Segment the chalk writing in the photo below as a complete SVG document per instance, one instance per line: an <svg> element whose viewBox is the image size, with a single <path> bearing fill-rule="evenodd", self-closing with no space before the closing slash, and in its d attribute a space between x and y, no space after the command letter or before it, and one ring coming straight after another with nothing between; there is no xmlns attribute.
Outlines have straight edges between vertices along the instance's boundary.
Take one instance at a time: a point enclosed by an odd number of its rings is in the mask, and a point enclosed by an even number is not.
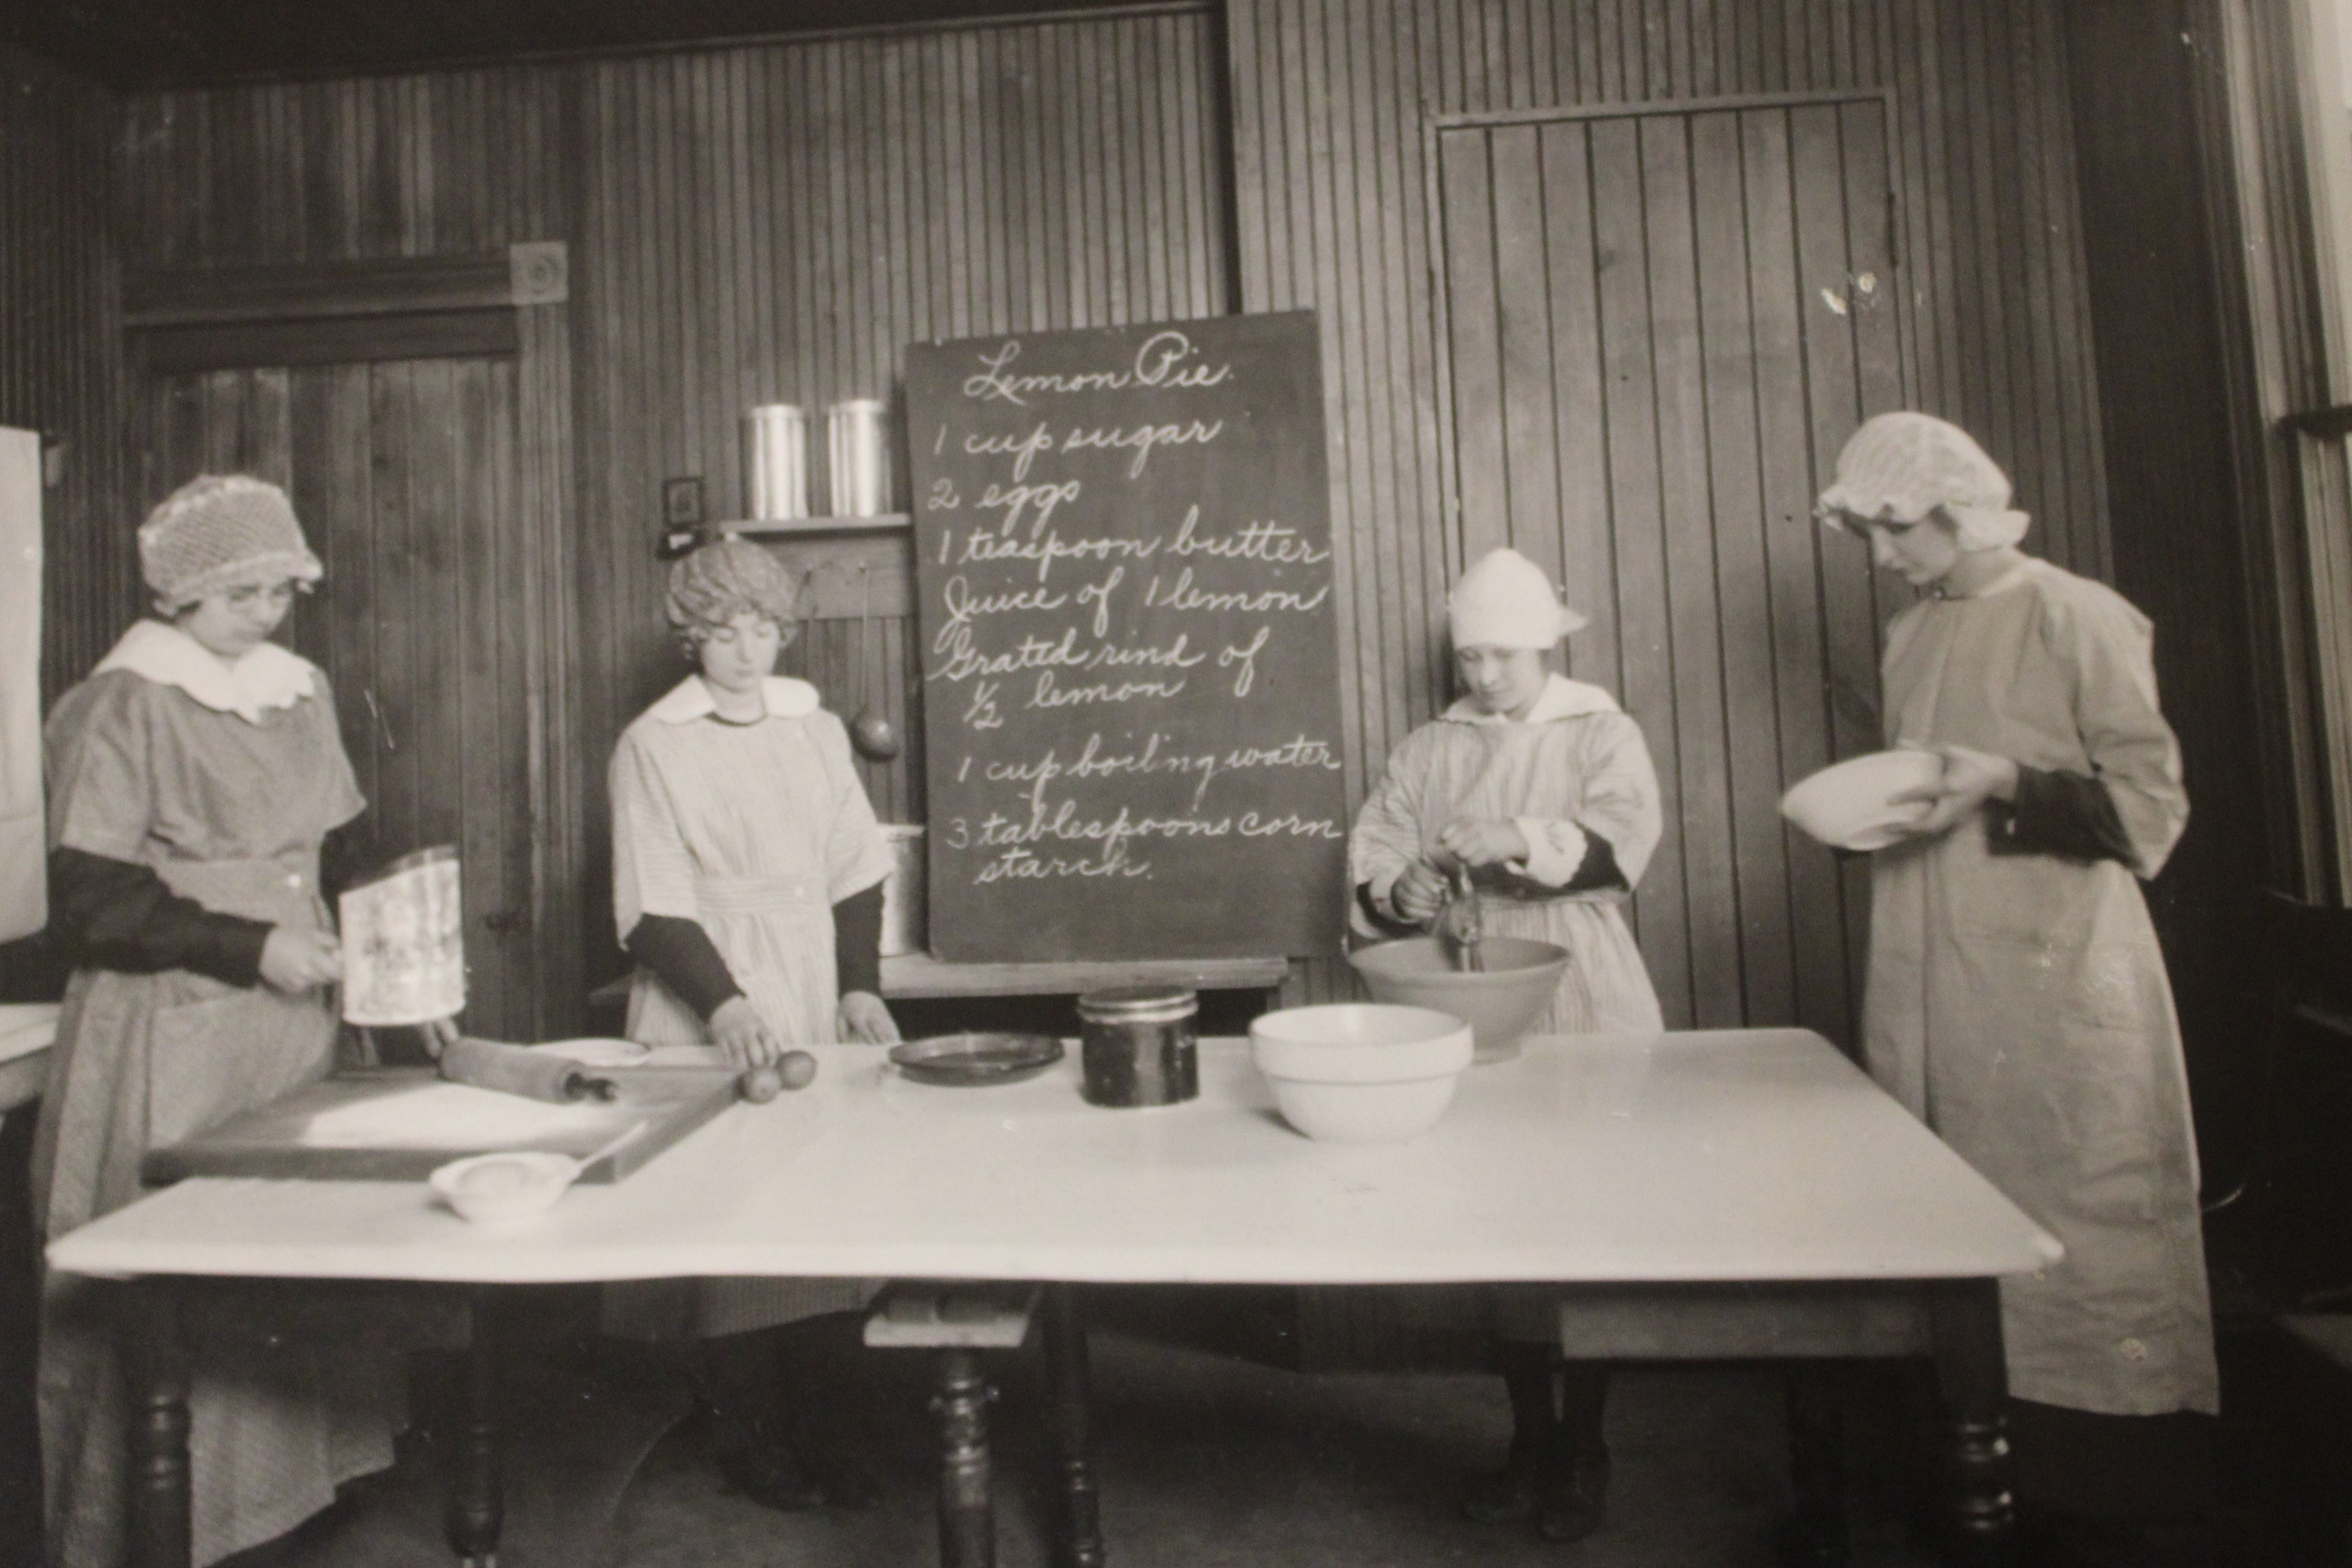
<svg viewBox="0 0 2352 1568"><path fill-rule="evenodd" d="M1334 950L1341 905L1345 833L1332 561L1322 464L1320 348L1310 315L1297 313L911 346L908 352L908 425L934 434L914 444L920 678L925 695L932 949L948 958L1137 957Z"/></svg>

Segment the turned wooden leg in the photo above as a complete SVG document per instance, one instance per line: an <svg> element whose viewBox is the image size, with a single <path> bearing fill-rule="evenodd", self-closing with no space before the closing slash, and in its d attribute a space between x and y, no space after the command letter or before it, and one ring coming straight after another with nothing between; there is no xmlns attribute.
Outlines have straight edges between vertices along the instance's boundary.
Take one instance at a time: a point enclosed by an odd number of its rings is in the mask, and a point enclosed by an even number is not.
<svg viewBox="0 0 2352 1568"><path fill-rule="evenodd" d="M191 1560L192 1520L189 1456L189 1361L181 1329L178 1296L173 1281L159 1278L135 1281L123 1287L121 1342L130 1396L129 1444L129 1552L133 1568L188 1568Z"/></svg>
<svg viewBox="0 0 2352 1568"><path fill-rule="evenodd" d="M1066 1568L1102 1568L1107 1555L1099 1527L1097 1486L1091 1464L1088 1415L1090 1379L1087 1338L1071 1285L1056 1282L1045 1290L1045 1340L1058 1462L1062 1534L1059 1545Z"/></svg>
<svg viewBox="0 0 2352 1568"><path fill-rule="evenodd" d="M1933 1319L1938 1383L1948 1422L1945 1462L1951 1525L1948 1556L1960 1568L2006 1568L2013 1560L2014 1513L2009 1485L2009 1450L2006 1437L2007 1391L1998 1282L1992 1280L1954 1281L1934 1287Z"/></svg>
<svg viewBox="0 0 2352 1568"><path fill-rule="evenodd" d="M498 1310L494 1291L474 1291L468 1302L469 1344L457 1364L457 1397L453 1401L455 1419L446 1451L445 1523L449 1544L467 1568L494 1568L502 1523L503 1500L498 1449Z"/></svg>
<svg viewBox="0 0 2352 1568"><path fill-rule="evenodd" d="M1843 1568L1851 1559L1846 1522L1843 1402L1833 1363L1803 1360L1787 1365L1784 1384L1790 1437L1794 1511L1782 1543L1781 1560L1792 1568Z"/></svg>
<svg viewBox="0 0 2352 1568"><path fill-rule="evenodd" d="M940 1557L943 1568L994 1568L994 1540L986 1408L995 1396L982 1375L978 1353L963 1347L942 1351L940 1392L933 1406L940 1412L942 1441L940 1501Z"/></svg>

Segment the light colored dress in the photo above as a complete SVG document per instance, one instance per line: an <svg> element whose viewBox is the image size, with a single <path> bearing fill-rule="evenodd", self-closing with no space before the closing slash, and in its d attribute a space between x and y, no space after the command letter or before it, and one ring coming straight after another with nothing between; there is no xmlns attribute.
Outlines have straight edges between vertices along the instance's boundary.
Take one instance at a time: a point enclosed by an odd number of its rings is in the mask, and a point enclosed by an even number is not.
<svg viewBox="0 0 2352 1568"><path fill-rule="evenodd" d="M838 1000L832 905L884 881L893 860L858 778L845 728L807 682L772 676L763 687L767 716L751 725L722 721L700 675L690 676L632 723L620 740L610 769L616 926L624 943L644 915L691 918L704 928L741 988L786 1045L834 1040ZM730 1333L860 1305L873 1293L867 1281L708 1280L691 1295L658 1283L608 1291L606 1327L639 1336ZM629 1038L656 1045L709 1043L709 1025L655 976L641 970L634 979L625 1027Z"/></svg>
<svg viewBox="0 0 2352 1568"><path fill-rule="evenodd" d="M1382 903L1408 864L1433 860L1438 831L1459 817L1513 821L1532 846L1528 861L1477 872L1486 934L1537 938L1566 947L1572 957L1537 1032L1662 1031L1664 1023L1654 987L1621 910L1627 888L1612 886L1559 894L1582 862L1587 831L1608 842L1627 887L1637 885L1662 833L1661 793L1639 727L1601 688L1552 674L1524 720L1487 714L1465 699L1405 738L1362 809L1350 841L1351 886L1368 884ZM1359 909L1351 914L1359 935L1376 935Z"/></svg>
<svg viewBox="0 0 2352 1568"><path fill-rule="evenodd" d="M175 893L215 911L308 930L329 925L317 879L322 837L362 809L323 674L275 644L247 655L275 694L257 703L185 632L146 621L53 710L45 730L51 844L148 866ZM265 988L241 988L184 969L143 974L83 968L68 983L33 1158L37 1223L51 1239L140 1197L140 1156L325 1075L332 1066L337 1025L324 992L291 998ZM402 1417L401 1364L373 1321L309 1321L292 1333L275 1317L191 1312L194 1366L190 1400L194 1560L199 1565L280 1534L332 1500L337 1483L392 1463L391 1438ZM39 1392L52 1562L100 1568L121 1558L126 1510L125 1396L100 1284L60 1274L44 1281Z"/></svg>
<svg viewBox="0 0 2352 1568"><path fill-rule="evenodd" d="M2156 874L2184 828L2188 810L2178 746L2158 706L2148 620L2107 587L2029 559L1973 597L1922 600L1891 623L1884 668L1887 741L1969 746L2038 769L2096 776L2106 788L2138 863L1990 852L1981 813L1935 840L1908 841L1875 853L1864 1044L1873 1076L2066 1247L2063 1262L2001 1285L2011 1394L2032 1401L2119 1416L2217 1409L2218 1387L2198 1203L2198 1171L2180 1040L2161 954L2137 879Z"/></svg>

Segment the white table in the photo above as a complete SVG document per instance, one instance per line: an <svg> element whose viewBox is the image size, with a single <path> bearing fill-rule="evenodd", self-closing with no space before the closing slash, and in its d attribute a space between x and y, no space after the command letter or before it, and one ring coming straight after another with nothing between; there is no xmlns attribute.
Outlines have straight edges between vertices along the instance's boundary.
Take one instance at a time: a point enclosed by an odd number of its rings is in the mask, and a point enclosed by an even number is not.
<svg viewBox="0 0 2352 1568"><path fill-rule="evenodd" d="M1312 1144L1282 1123L1241 1041L1203 1040L1201 1100L1150 1111L1103 1111L1078 1099L1075 1060L1031 1082L981 1091L921 1087L896 1077L870 1049L821 1047L818 1083L762 1107L738 1106L617 1186L574 1188L543 1224L518 1235L474 1230L410 1184L192 1180L54 1241L48 1260L66 1271L167 1281L208 1277L431 1281L472 1286L742 1274L1099 1282L1342 1284L1540 1281L1561 1283L1563 1339L1570 1354L1593 1356L1935 1354L1955 1413L1955 1487L1962 1556L1997 1562L2007 1548L1997 1279L2054 1261L2058 1245L1819 1037L1795 1030L1532 1040L1519 1061L1471 1070L1444 1123L1410 1144L1355 1147ZM133 1425L143 1475L170 1473L185 1427L169 1365L150 1375ZM168 1557L175 1521L161 1519L138 1532Z"/></svg>

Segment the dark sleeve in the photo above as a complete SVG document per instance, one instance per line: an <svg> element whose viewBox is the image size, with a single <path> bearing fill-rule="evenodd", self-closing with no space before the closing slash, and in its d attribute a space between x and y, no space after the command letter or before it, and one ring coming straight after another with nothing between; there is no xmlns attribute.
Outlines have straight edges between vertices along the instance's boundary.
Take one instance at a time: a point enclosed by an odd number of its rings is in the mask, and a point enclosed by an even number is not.
<svg viewBox="0 0 2352 1568"><path fill-rule="evenodd" d="M258 983L261 952L272 928L270 923L215 912L173 893L151 867L62 846L51 852L48 870L53 924L71 964L138 974L184 968L247 988Z"/></svg>
<svg viewBox="0 0 2352 1568"><path fill-rule="evenodd" d="M1617 863L1612 843L1589 828L1582 829L1588 847L1575 872L1566 883L1555 887L1517 873L1501 865L1479 873L1479 881L1537 898L1550 898L1603 888L1630 889L1630 884Z"/></svg>
<svg viewBox="0 0 2352 1568"><path fill-rule="evenodd" d="M320 851L320 891L331 907L354 882L376 870L378 862L371 818L363 815L327 831Z"/></svg>
<svg viewBox="0 0 2352 1568"><path fill-rule="evenodd" d="M2065 771L2035 769L2020 765L2015 802L1988 801L1988 849L1994 854L2042 854L2086 862L2111 858L2130 866L2138 862L2110 792L2096 777Z"/></svg>
<svg viewBox="0 0 2352 1568"><path fill-rule="evenodd" d="M721 1005L743 993L704 927L691 918L647 914L641 916L624 945L631 956L662 981L675 994L706 1021Z"/></svg>
<svg viewBox="0 0 2352 1568"><path fill-rule="evenodd" d="M879 946L883 896L883 885L878 883L832 905L835 942L837 991L842 996L858 990L880 995Z"/></svg>
<svg viewBox="0 0 2352 1568"><path fill-rule="evenodd" d="M1356 885L1356 898L1359 907L1374 929L1385 936L1402 937L1423 934L1423 927L1417 924L1402 920L1382 908L1371 894L1371 883L1368 882Z"/></svg>
<svg viewBox="0 0 2352 1568"><path fill-rule="evenodd" d="M1616 862L1612 847L1608 841L1588 828L1583 830L1588 848L1576 872L1568 883L1558 891L1563 894L1609 887L1630 890L1630 884Z"/></svg>

